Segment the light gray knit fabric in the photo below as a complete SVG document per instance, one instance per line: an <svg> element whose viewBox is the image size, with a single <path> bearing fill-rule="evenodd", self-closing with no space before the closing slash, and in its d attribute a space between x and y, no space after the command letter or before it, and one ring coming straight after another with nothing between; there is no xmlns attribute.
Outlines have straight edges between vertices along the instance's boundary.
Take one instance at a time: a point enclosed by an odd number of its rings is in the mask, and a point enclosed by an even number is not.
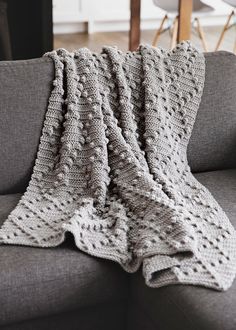
<svg viewBox="0 0 236 330"><path fill-rule="evenodd" d="M183 42L172 51L142 46L135 52L123 53L114 48L106 47L101 54L92 53L87 49L81 49L72 54L62 49L46 54L55 62L55 77L47 111L36 162L30 183L25 193L0 230L0 243L43 247L57 246L64 241L66 232L71 232L79 249L92 255L116 261L128 272L135 272L142 264L143 272L147 285L154 287L180 283L201 285L221 290L228 289L234 279L236 268L236 237L235 232L226 215L208 191L192 175L186 159L186 150L200 101L204 84L205 70L204 56L196 51L189 42Z"/></svg>

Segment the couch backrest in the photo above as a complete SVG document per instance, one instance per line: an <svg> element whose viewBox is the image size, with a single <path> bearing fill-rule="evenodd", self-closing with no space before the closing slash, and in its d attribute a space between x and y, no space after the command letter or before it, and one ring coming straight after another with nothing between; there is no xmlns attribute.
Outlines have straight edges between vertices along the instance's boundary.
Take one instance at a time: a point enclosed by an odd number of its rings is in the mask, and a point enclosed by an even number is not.
<svg viewBox="0 0 236 330"><path fill-rule="evenodd" d="M53 63L48 59L44 58L32 60L9 62L0 62L0 194L4 194L24 191L28 183L35 160L37 149L54 73ZM228 52L206 53L206 77L204 90L200 107L188 149L188 157L191 167L194 172L213 170L236 167L236 56Z"/></svg>
<svg viewBox="0 0 236 330"><path fill-rule="evenodd" d="M232 53L220 51L220 52L205 53L206 65L206 73L204 89L200 106L188 148L188 157L191 168L193 172L205 171L230 168L236 168L236 56Z"/></svg>
<svg viewBox="0 0 236 330"><path fill-rule="evenodd" d="M0 194L19 192L25 189L29 180L35 159L43 122L51 87L51 83L53 76L53 63L49 60L44 58L34 60L7 62L0 62Z"/></svg>

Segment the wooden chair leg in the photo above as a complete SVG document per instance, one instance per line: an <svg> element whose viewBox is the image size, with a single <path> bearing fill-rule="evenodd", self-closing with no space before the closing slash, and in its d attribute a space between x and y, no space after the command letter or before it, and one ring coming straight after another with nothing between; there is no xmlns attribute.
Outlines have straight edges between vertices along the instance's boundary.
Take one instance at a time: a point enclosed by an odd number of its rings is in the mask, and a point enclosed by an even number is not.
<svg viewBox="0 0 236 330"><path fill-rule="evenodd" d="M178 17L179 16L175 17L173 25L172 37L171 40L171 49L172 49L176 46L177 42L178 25Z"/></svg>
<svg viewBox="0 0 236 330"><path fill-rule="evenodd" d="M195 18L195 21L197 25L196 26L197 31L200 39L201 39L204 51L207 52L208 50L207 44L206 40L205 35L201 26L199 18Z"/></svg>
<svg viewBox="0 0 236 330"><path fill-rule="evenodd" d="M215 50L216 52L219 48L224 37L225 33L229 27L231 19L234 15L234 11L232 11L230 15L229 15L225 25L224 26L219 39L216 46Z"/></svg>
<svg viewBox="0 0 236 330"><path fill-rule="evenodd" d="M165 21L169 18L167 17L169 16L165 15L161 22L160 26L155 35L153 42L152 41L152 46L154 46L154 48L157 44L159 38L162 32Z"/></svg>

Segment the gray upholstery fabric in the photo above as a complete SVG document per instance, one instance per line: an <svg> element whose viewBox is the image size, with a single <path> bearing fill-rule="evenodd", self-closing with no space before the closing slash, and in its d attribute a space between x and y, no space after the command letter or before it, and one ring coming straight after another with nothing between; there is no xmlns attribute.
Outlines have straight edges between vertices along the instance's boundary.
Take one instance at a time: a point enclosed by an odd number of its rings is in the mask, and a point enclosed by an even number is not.
<svg viewBox="0 0 236 330"><path fill-rule="evenodd" d="M150 323L144 330L154 330L158 329L165 330L180 330L184 329L199 330L236 330L236 280L233 285L227 292L221 293L211 290L198 287L180 285L165 287L155 290L146 287L143 283L141 274L132 277L132 295L136 305L136 315L140 318L140 322L143 322L144 314L148 315ZM236 191L236 170L226 170L224 171L217 171L206 173L200 173L196 175L197 179L209 188L214 196L224 209L236 228L236 205L235 201ZM129 328L137 330L134 324ZM130 323L133 323L131 319Z"/></svg>
<svg viewBox="0 0 236 330"><path fill-rule="evenodd" d="M119 265L84 254L74 247L74 243L70 237L64 244L57 248L46 249L16 246L0 246L0 327L5 324L12 323L19 321L53 314L107 302L115 302L123 299L127 291L126 284L126 275ZM20 196L20 194L0 196L0 226L7 215L16 204Z"/></svg>
<svg viewBox="0 0 236 330"><path fill-rule="evenodd" d="M1 327L1 330L125 330L125 323L126 303L111 303L109 304L102 304L65 313L61 313L56 315L52 315L48 317L44 317L37 319L27 320L26 322L22 322L11 324Z"/></svg>
<svg viewBox="0 0 236 330"><path fill-rule="evenodd" d="M236 168L236 77L236 57L233 53L223 52L205 53L206 65L206 73L204 90L200 106L188 148L188 158L193 172L201 172L211 170L232 168Z"/></svg>
<svg viewBox="0 0 236 330"><path fill-rule="evenodd" d="M51 82L54 72L52 61L44 58L35 60L8 62L0 62L0 156L0 194L19 192L24 190L29 180L32 168L34 163L43 121L49 95L51 88Z"/></svg>
<svg viewBox="0 0 236 330"><path fill-rule="evenodd" d="M5 330L22 330L37 329L37 320L19 325L3 328L3 324L49 315L108 301L121 300L127 290L125 274L117 265L90 257L74 249L70 242L66 242L62 247L51 249L41 249L22 247L0 246L0 327ZM18 192L24 190L27 185L35 158L53 75L53 64L45 59L27 61L0 62L0 193ZM236 56L225 52L206 54L206 81L202 100L188 150L188 157L193 171L202 171L225 168L236 167L236 113L235 109L236 99ZM145 286L140 276L132 276L133 301L137 304L135 309L136 325L133 329L143 329L147 330L158 329L235 330L236 326L236 282L227 293L220 293L202 288L182 286L167 287L156 290L150 289ZM236 226L236 206L235 202L236 186L236 170L197 174L196 178L208 187ZM0 196L0 225L15 205L20 195ZM61 329L65 329L64 314L60 318L57 314L51 328L56 324L62 324ZM45 318L38 321L38 330L47 329L47 322L52 322ZM72 330L80 328L73 325ZM133 326L131 320L129 330ZM180 302L183 307L179 308Z"/></svg>
<svg viewBox="0 0 236 330"><path fill-rule="evenodd" d="M54 73L53 63L46 58L33 60L9 62L0 62L0 142L0 194L19 192L24 191L30 177L36 154L43 121ZM214 169L236 167L236 158L233 153L236 149L236 113L235 109L236 99L236 56L226 52L206 53L206 81L201 104L189 146L188 156L193 172Z"/></svg>

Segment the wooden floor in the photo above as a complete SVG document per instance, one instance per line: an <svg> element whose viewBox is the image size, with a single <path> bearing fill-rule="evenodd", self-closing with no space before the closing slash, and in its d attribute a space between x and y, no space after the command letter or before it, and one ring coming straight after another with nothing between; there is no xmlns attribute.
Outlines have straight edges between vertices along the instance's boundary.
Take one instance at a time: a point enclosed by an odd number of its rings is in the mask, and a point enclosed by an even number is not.
<svg viewBox="0 0 236 330"><path fill-rule="evenodd" d="M128 32L99 32L89 35L86 33L82 33L59 35L55 35L54 40L54 48L65 48L71 51L82 47L86 47L94 51L100 51L103 45L116 45L120 49L124 51L128 49ZM218 27L204 27L204 30L209 47L209 51L213 51L215 47L220 34L223 27L216 26ZM222 43L220 49L229 51L233 51L234 42L236 37L236 31L233 27L232 29L228 30ZM149 44L152 42L155 32L154 30L146 30L142 32L141 39L141 43L145 44ZM158 45L168 49L170 45L170 37L169 32L165 32L161 37ZM195 31L193 31L192 36L192 41L198 48L202 50L202 46L200 41Z"/></svg>

